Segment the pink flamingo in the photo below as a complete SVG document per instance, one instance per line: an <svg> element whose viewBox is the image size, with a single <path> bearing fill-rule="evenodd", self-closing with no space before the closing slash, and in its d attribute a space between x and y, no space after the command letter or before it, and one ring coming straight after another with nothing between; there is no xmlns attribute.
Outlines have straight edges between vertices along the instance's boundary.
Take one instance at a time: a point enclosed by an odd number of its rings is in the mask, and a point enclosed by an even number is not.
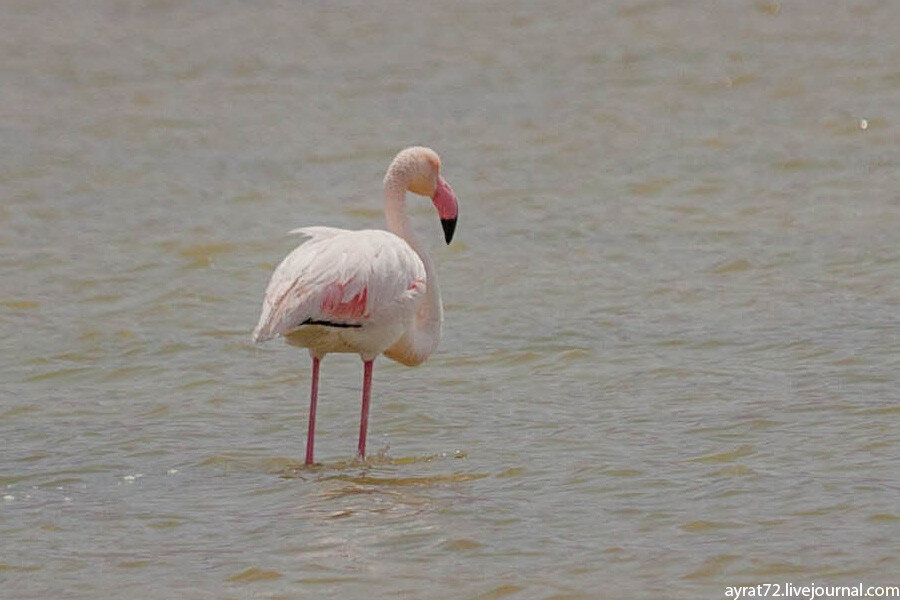
<svg viewBox="0 0 900 600"><path fill-rule="evenodd" d="M282 335L290 345L308 348L312 359L312 374L305 464L313 464L315 424L320 360L328 353L357 353L363 358L364 370L358 456L365 460L366 441L373 363L379 353L408 366L419 365L434 352L439 343L443 311L437 277L429 255L413 233L405 209L406 191L430 197L438 212L448 245L454 233L458 212L455 193L440 174L441 160L432 149L412 146L399 152L390 164L384 179L385 215L390 232L381 230L354 231L318 226L301 228L293 231L309 236L309 240L292 251L275 270L266 290L261 317L253 333L254 343Z"/></svg>

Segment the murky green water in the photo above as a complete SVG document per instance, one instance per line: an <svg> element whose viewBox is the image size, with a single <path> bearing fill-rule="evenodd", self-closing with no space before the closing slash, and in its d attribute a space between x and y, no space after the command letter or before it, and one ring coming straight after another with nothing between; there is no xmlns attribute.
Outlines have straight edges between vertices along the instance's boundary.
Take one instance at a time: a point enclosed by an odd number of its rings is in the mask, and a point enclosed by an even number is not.
<svg viewBox="0 0 900 600"><path fill-rule="evenodd" d="M619 2L439 3L4 2L0 7L0 578L4 598L722 598L725 586L768 582L897 584L900 507L897 422L900 415L900 196L897 189L900 88L900 4L886 1ZM367 465L353 464L362 365L350 355L324 361L317 438L321 468L303 469L309 359L279 342L254 349L248 342L270 270L298 241L284 232L306 224L382 228L380 179L393 153L412 142L436 147L461 203L457 242L444 248L433 209L422 202L413 214L439 265L447 311L441 352L419 369L377 362L369 446L380 453Z"/></svg>

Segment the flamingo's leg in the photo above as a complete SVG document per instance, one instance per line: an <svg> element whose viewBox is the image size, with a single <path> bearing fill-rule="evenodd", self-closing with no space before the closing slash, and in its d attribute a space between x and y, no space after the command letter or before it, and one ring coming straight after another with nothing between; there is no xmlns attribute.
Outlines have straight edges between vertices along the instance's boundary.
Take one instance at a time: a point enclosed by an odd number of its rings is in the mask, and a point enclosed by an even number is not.
<svg viewBox="0 0 900 600"><path fill-rule="evenodd" d="M372 372L374 359L372 360L364 361L364 375L362 397L362 402L358 451L358 457L363 460L365 459L366 439L371 392Z"/></svg>
<svg viewBox="0 0 900 600"><path fill-rule="evenodd" d="M312 375L310 399L310 407L309 411L307 443L305 461L306 466L314 463L314 447L315 427L318 386L320 359L314 356L312 358Z"/></svg>

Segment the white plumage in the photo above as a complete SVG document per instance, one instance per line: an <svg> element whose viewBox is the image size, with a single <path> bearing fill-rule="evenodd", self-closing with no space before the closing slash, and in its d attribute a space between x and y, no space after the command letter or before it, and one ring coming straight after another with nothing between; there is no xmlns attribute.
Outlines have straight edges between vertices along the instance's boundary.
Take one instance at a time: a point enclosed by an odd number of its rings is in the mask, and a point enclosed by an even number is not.
<svg viewBox="0 0 900 600"><path fill-rule="evenodd" d="M279 336L287 336L290 343L308 347L316 354L323 355L330 352L351 352L373 357L389 348L400 337L415 315L417 302L426 291L426 271L421 259L406 241L389 232L381 230L354 231L318 226L301 228L293 231L311 237L287 256L275 270L267 287L261 317L253 335L255 343Z"/></svg>

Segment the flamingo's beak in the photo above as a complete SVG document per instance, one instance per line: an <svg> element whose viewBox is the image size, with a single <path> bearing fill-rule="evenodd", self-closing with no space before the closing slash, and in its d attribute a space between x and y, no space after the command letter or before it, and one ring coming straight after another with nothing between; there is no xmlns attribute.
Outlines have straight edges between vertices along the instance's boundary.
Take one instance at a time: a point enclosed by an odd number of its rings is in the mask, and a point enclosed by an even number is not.
<svg viewBox="0 0 900 600"><path fill-rule="evenodd" d="M448 244L451 242L456 226L457 218L453 218L451 219L441 219L441 224L444 231L446 243Z"/></svg>
<svg viewBox="0 0 900 600"><path fill-rule="evenodd" d="M441 222L447 245L451 242L456 226L458 214L458 208L455 194L450 186L443 177L439 175L437 185L432 200L438 212Z"/></svg>

